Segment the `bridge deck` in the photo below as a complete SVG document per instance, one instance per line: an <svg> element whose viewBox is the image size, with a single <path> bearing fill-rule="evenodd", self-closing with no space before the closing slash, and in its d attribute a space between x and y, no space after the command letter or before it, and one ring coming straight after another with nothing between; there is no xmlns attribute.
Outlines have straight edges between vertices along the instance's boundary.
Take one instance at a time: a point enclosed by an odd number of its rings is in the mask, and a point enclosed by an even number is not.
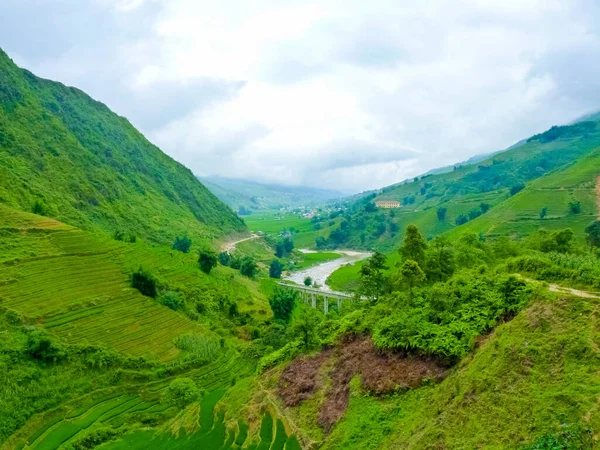
<svg viewBox="0 0 600 450"><path fill-rule="evenodd" d="M327 298L346 299L350 299L354 298L353 296L345 293L330 291L325 291L320 289L294 284L290 284L282 282L279 282L276 284L309 293L329 297Z"/></svg>

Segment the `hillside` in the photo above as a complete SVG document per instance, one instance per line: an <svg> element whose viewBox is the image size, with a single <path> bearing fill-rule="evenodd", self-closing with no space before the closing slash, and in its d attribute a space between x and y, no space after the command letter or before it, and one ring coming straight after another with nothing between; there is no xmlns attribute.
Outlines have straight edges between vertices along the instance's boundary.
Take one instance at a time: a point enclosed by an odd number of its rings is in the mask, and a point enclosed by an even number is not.
<svg viewBox="0 0 600 450"><path fill-rule="evenodd" d="M242 221L203 186L189 170L166 155L148 141L126 120L77 89L39 78L27 71L19 68L0 49L0 202L27 211L34 211L84 229L97 230L112 234L117 230L155 243L171 243L176 235L186 233L196 240L208 240L233 232L244 232L246 228Z"/></svg>
<svg viewBox="0 0 600 450"><path fill-rule="evenodd" d="M493 214L495 209L533 180L545 178L557 170L593 152L600 144L600 122L586 121L567 126L554 127L544 133L531 137L524 143L489 158L477 164L462 166L448 173L424 176L407 183L391 186L357 200L347 203L340 228L333 231L325 242L317 243L324 247L345 247L378 249L388 251L397 246L403 236L403 231L409 223L417 225L428 238L453 230L481 216L483 222L486 214ZM374 203L379 200L397 200L402 208L389 210L375 208ZM534 202L538 214L545 201L543 196ZM558 209L565 206L553 205L553 215L559 214ZM570 196L567 192L562 192L563 200ZM580 234L583 229L579 225L576 230Z"/></svg>
<svg viewBox="0 0 600 450"><path fill-rule="evenodd" d="M214 177L200 177L200 179L208 189L222 201L228 205L236 212L241 206L250 211L275 210L293 208L304 206L309 207L333 199L341 198L343 194L334 191L298 186L289 186L262 184L250 181L212 176Z"/></svg>

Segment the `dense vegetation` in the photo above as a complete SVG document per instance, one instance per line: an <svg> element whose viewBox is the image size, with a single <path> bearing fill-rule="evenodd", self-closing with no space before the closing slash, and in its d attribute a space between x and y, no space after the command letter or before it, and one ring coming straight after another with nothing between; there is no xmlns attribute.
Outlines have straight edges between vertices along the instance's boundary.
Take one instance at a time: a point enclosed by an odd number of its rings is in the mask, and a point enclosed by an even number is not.
<svg viewBox="0 0 600 450"><path fill-rule="evenodd" d="M104 105L95 101L79 90L39 78L27 71L20 69L0 50L0 201L27 211L52 217L75 226L128 236L136 236L152 242L170 245L178 234L190 233L191 237L206 241L227 233L246 230L243 222L204 187L190 171L163 153L149 142L124 118L117 116Z"/></svg>

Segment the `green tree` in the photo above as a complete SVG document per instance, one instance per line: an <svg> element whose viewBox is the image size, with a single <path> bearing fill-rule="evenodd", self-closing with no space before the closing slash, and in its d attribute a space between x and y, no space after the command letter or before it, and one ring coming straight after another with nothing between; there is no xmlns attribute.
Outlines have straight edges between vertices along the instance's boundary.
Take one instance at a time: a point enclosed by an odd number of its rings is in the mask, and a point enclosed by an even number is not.
<svg viewBox="0 0 600 450"><path fill-rule="evenodd" d="M482 213L486 213L490 208L491 206L487 203L484 202L480 204L480 208L482 212Z"/></svg>
<svg viewBox="0 0 600 450"><path fill-rule="evenodd" d="M160 295L158 299L159 303L173 310L177 310L181 308L184 304L184 300L182 295L178 292L172 291L167 291Z"/></svg>
<svg viewBox="0 0 600 450"><path fill-rule="evenodd" d="M220 252L218 256L219 263L224 266L229 266L231 261L231 256L228 252L224 251L222 252Z"/></svg>
<svg viewBox="0 0 600 450"><path fill-rule="evenodd" d="M162 401L168 404L175 405L182 408L198 400L200 396L200 392L193 380L189 378L178 378L173 380L165 390L162 396Z"/></svg>
<svg viewBox="0 0 600 450"><path fill-rule="evenodd" d="M304 348L306 350L310 349L314 344L316 340L316 329L319 323L319 316L307 308L303 308L301 315L298 317L293 326L294 334L301 336Z"/></svg>
<svg viewBox="0 0 600 450"><path fill-rule="evenodd" d="M411 260L415 261L420 265L424 265L425 257L425 251L427 247L425 240L415 225L409 225L407 228L402 247L399 249L400 253L404 260Z"/></svg>
<svg viewBox="0 0 600 450"><path fill-rule="evenodd" d="M171 249L176 250L184 253L188 253L190 249L192 241L191 240L188 236L185 235L181 237L176 237Z"/></svg>
<svg viewBox="0 0 600 450"><path fill-rule="evenodd" d="M570 201L569 204L569 210L571 214L577 214L581 213L581 202L579 201Z"/></svg>
<svg viewBox="0 0 600 450"><path fill-rule="evenodd" d="M427 253L426 266L427 278L431 280L442 281L446 280L454 273L455 267L454 253L450 242L446 236L437 236L431 243Z"/></svg>
<svg viewBox="0 0 600 450"><path fill-rule="evenodd" d="M199 256L198 261L200 268L204 273L209 274L214 267L216 267L218 260L217 254L211 250L204 249L199 252Z"/></svg>
<svg viewBox="0 0 600 450"><path fill-rule="evenodd" d="M401 280L407 284L409 288L409 296L412 300L413 292L413 288L418 285L425 281L426 277L423 271L417 262L413 260L406 260L400 268L399 274Z"/></svg>
<svg viewBox="0 0 600 450"><path fill-rule="evenodd" d="M269 304L276 320L280 320L286 323L289 322L297 297L297 293L295 290L287 288L276 287L269 299Z"/></svg>
<svg viewBox="0 0 600 450"><path fill-rule="evenodd" d="M540 211L539 216L542 221L547 215L548 209L545 205Z"/></svg>
<svg viewBox="0 0 600 450"><path fill-rule="evenodd" d="M525 185L521 183L516 185L515 185L510 188L510 195L513 196L525 188Z"/></svg>
<svg viewBox="0 0 600 450"><path fill-rule="evenodd" d="M585 229L587 242L593 247L600 248L600 221L596 221L586 227Z"/></svg>
<svg viewBox="0 0 600 450"><path fill-rule="evenodd" d="M388 269L386 265L386 256L379 252L375 252L360 268L360 282L359 293L369 298L371 301L375 302L386 292L388 282L386 277L384 271Z"/></svg>
<svg viewBox="0 0 600 450"><path fill-rule="evenodd" d="M270 265L269 270L269 274L270 278L277 278L275 279L281 278L282 273L283 269L283 264L278 260L273 260Z"/></svg>
<svg viewBox="0 0 600 450"><path fill-rule="evenodd" d="M258 270L258 267L255 260L251 256L246 256L241 260L240 265L240 273L245 276L249 278L253 278Z"/></svg>
<svg viewBox="0 0 600 450"><path fill-rule="evenodd" d="M132 274L131 281L131 286L139 291L143 295L150 297L155 298L157 294L157 284L156 280L153 275L146 271L141 268Z"/></svg>
<svg viewBox="0 0 600 450"><path fill-rule="evenodd" d="M461 214L456 218L455 222L457 226L463 225L464 224L468 222L469 220L468 216L465 215L465 214Z"/></svg>
<svg viewBox="0 0 600 450"><path fill-rule="evenodd" d="M439 207L437 210L437 218L439 222L444 222L446 217L447 209L448 208L443 207Z"/></svg>
<svg viewBox="0 0 600 450"><path fill-rule="evenodd" d="M303 282L305 286L310 287L312 285L313 281L311 277L310 276L306 276Z"/></svg>

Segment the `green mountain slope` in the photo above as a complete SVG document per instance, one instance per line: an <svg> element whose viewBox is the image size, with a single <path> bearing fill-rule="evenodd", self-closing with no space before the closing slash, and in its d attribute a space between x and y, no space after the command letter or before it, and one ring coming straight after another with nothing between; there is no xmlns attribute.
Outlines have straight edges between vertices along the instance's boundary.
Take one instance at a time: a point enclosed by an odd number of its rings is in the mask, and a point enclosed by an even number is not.
<svg viewBox="0 0 600 450"><path fill-rule="evenodd" d="M246 231L243 222L204 187L189 170L166 155L144 138L129 122L79 90L39 78L27 71L19 68L0 49L0 202L28 211L34 210L75 226L112 233L118 228L153 242L170 243L177 234L187 233L197 239L209 239L231 232Z"/></svg>
<svg viewBox="0 0 600 450"><path fill-rule="evenodd" d="M459 167L454 171L444 174L424 176L411 182L386 188L349 204L339 230L331 236L325 246L346 246L358 248L373 248L387 251L397 246L402 238L402 233L408 224L416 224L428 238L454 229L480 216L483 218L521 189L530 181L542 178L592 152L600 146L600 122L587 121L568 126L554 127L544 133L532 137L522 144L502 153L496 154L478 164ZM396 200L402 204L401 208L393 210L376 209L372 204L379 200ZM538 212L544 205L543 197L532 206ZM446 209L443 217L437 216L440 208ZM563 197L568 198L567 192L562 192ZM558 215L558 206L552 210ZM591 209L586 205L587 214Z"/></svg>
<svg viewBox="0 0 600 450"><path fill-rule="evenodd" d="M263 184L250 181L220 177L200 177L200 179L217 197L236 211L242 206L248 210L257 210L289 208L312 205L333 199L341 198L343 194L333 191L313 188Z"/></svg>

